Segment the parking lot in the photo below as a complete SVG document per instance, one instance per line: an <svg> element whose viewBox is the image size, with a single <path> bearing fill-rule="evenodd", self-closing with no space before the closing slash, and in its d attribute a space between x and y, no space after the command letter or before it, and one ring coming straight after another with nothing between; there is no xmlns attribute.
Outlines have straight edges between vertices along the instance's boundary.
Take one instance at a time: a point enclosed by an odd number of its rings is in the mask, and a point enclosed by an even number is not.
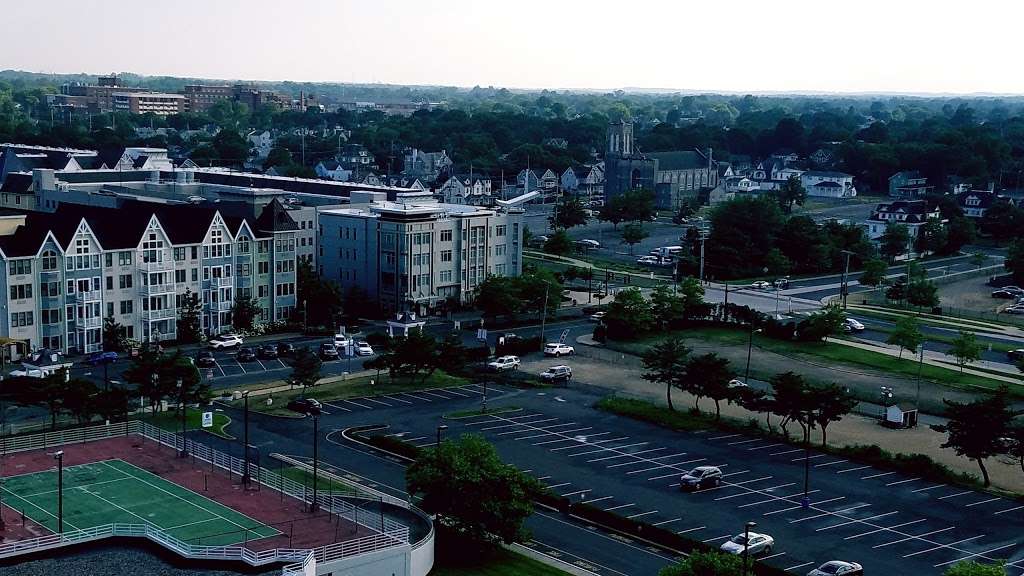
<svg viewBox="0 0 1024 576"><path fill-rule="evenodd" d="M777 543L765 561L795 573L804 573L822 562L837 559L860 562L868 573L940 574L950 565L965 558L986 561L1006 558L1012 575L1024 570L1024 502L880 469L811 450L806 457L803 447L757 436L711 431L676 433L592 410L593 395L575 389L513 392L504 402L524 407L521 412L483 416L449 423L448 434L479 433L495 444L505 460L537 478L556 494L663 527L716 546L741 531L746 521L756 521L758 531L772 535ZM439 415L426 406L413 415L404 410L389 416L390 434L420 445L432 444ZM691 493L680 493L678 476L698 465L714 465L723 470L722 486ZM809 471L808 507L803 508L805 465Z"/></svg>

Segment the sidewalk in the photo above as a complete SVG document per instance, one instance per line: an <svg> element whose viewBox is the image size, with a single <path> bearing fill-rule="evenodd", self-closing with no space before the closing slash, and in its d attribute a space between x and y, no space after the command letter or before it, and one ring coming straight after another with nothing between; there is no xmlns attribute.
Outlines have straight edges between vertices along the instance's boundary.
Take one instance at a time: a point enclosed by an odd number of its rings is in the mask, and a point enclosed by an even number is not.
<svg viewBox="0 0 1024 576"><path fill-rule="evenodd" d="M995 374L966 367L962 370L962 374L970 374L1017 385L1022 385L1020 372L1007 370L1004 364L981 360L969 365L999 372L1001 374ZM829 343L852 347L887 355L896 358L900 357L898 346L862 339L850 340L838 338L827 338ZM944 368L956 372L961 372L953 357L938 352L924 350L924 364ZM917 356L904 352L903 359L917 360Z"/></svg>

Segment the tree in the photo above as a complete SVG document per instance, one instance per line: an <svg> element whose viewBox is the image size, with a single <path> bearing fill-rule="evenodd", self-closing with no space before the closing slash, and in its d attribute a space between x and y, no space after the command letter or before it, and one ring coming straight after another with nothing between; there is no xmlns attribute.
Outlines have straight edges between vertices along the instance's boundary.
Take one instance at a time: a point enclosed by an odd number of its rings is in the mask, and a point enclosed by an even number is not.
<svg viewBox="0 0 1024 576"><path fill-rule="evenodd" d="M811 393L810 404L815 407L811 414L812 421L821 429L822 443L823 448L827 443L827 427L830 423L838 421L851 412L859 402L848 390L833 383L827 387L813 389Z"/></svg>
<svg viewBox="0 0 1024 576"><path fill-rule="evenodd" d="M907 284L905 278L899 278L885 290L885 296L889 301L902 303L907 298Z"/></svg>
<svg viewBox="0 0 1024 576"><path fill-rule="evenodd" d="M128 412L128 405L131 397L129 391L122 387L114 386L107 390L97 392L93 399L93 409L98 416L105 421L111 422L126 419Z"/></svg>
<svg viewBox="0 0 1024 576"><path fill-rule="evenodd" d="M113 315L109 315L104 320L102 335L102 345L104 351L122 352L126 350L128 341L126 328L120 324L116 322Z"/></svg>
<svg viewBox="0 0 1024 576"><path fill-rule="evenodd" d="M904 316L899 318L896 322L894 330L888 335L886 343L899 346L899 358L902 358L903 351L906 350L912 353L916 353L918 346L922 344L924 338L921 332L916 318L912 316Z"/></svg>
<svg viewBox="0 0 1024 576"><path fill-rule="evenodd" d="M306 389L316 385L321 377L321 369L322 363L319 357L311 350L307 347L301 347L296 350L293 358L291 362L292 371L286 381L292 388L297 386L302 388L302 394L305 395Z"/></svg>
<svg viewBox="0 0 1024 576"><path fill-rule="evenodd" d="M561 229L568 229L577 226L585 225L587 221L585 209L580 199L572 197L566 197L560 203L555 206L554 213L549 218L552 228Z"/></svg>
<svg viewBox="0 0 1024 576"><path fill-rule="evenodd" d="M297 302L303 307L306 323L312 320L319 325L328 325L333 328L342 310L342 297L341 290L337 283L322 277L315 272L310 262L304 259L299 259L296 274L296 286ZM309 311L313 311L313 318L309 316Z"/></svg>
<svg viewBox="0 0 1024 576"><path fill-rule="evenodd" d="M427 334L421 329L409 330L405 337L396 338L391 351L387 354L391 361L391 367L392 375L404 375L414 379L422 372L424 381L431 376L438 366L437 353L437 343L433 336Z"/></svg>
<svg viewBox="0 0 1024 576"><path fill-rule="evenodd" d="M633 339L650 330L654 319L649 305L638 288L628 288L617 293L613 301L609 304L603 321L607 328L607 336L612 339L625 340Z"/></svg>
<svg viewBox="0 0 1024 576"><path fill-rule="evenodd" d="M274 146L269 152L262 165L263 169L266 170L274 166L284 166L290 164L292 160L290 151L286 148L281 146Z"/></svg>
<svg viewBox="0 0 1024 576"><path fill-rule="evenodd" d="M1006 576L1005 562L1001 560L993 563L982 563L971 560L964 560L956 563L951 566L944 572L944 576Z"/></svg>
<svg viewBox="0 0 1024 576"><path fill-rule="evenodd" d="M829 336L836 334L840 332L846 316L839 305L831 304L819 312L811 314L805 321L800 323L799 328L799 336L800 340L809 341L820 341Z"/></svg>
<svg viewBox="0 0 1024 576"><path fill-rule="evenodd" d="M778 204L769 198L741 198L725 202L714 209L711 215L711 234L706 245L707 268L717 277L748 277L761 275L768 254L776 245L776 241L785 221Z"/></svg>
<svg viewBox="0 0 1024 576"><path fill-rule="evenodd" d="M962 374L966 364L973 363L981 358L982 347L978 342L975 333L961 330L956 338L951 343L951 347L945 354L954 357Z"/></svg>
<svg viewBox="0 0 1024 576"><path fill-rule="evenodd" d="M673 217L673 223L677 224L681 224L688 218L696 213L697 209L691 201L687 200L684 200L679 203L676 213Z"/></svg>
<svg viewBox="0 0 1024 576"><path fill-rule="evenodd" d="M437 348L437 367L448 373L456 373L464 370L469 361L469 352L463 344L461 336L458 332L447 333Z"/></svg>
<svg viewBox="0 0 1024 576"><path fill-rule="evenodd" d="M132 358L132 364L122 373L125 381L136 385L137 391L140 397L148 401L151 411L155 412L168 390L166 381L160 380L164 361L163 355L155 347L145 346L140 350L139 354Z"/></svg>
<svg viewBox="0 0 1024 576"><path fill-rule="evenodd" d="M683 319L685 307L685 301L679 296L673 293L667 284L659 284L652 291L650 298L650 306L654 321L658 328L664 329Z"/></svg>
<svg viewBox="0 0 1024 576"><path fill-rule="evenodd" d="M1024 240L1015 240L1009 246L1008 253L1004 262L1004 268L1011 273L1014 283L1019 285L1024 283Z"/></svg>
<svg viewBox="0 0 1024 576"><path fill-rule="evenodd" d="M705 291L704 287L696 277L688 276L679 282L676 292L677 297L682 300L683 311L683 315L686 320L691 320L699 316L707 307L704 300Z"/></svg>
<svg viewBox="0 0 1024 576"><path fill-rule="evenodd" d="M744 572L743 568L744 558L740 555L728 554L715 550L702 551L694 550L678 563L664 567L659 571L658 576L739 576Z"/></svg>
<svg viewBox="0 0 1024 576"><path fill-rule="evenodd" d="M629 247L630 255L633 255L634 246L649 236L648 232L644 229L642 225L638 223L630 223L623 227L622 234L622 242L627 244Z"/></svg>
<svg viewBox="0 0 1024 576"><path fill-rule="evenodd" d="M564 255L569 254L572 250L572 241L564 229L557 229L553 233L544 244L544 252L555 255Z"/></svg>
<svg viewBox="0 0 1024 576"><path fill-rule="evenodd" d="M857 281L862 285L876 287L884 283L887 275L888 269L886 262L879 259L872 259L865 262L863 266L863 272Z"/></svg>
<svg viewBox="0 0 1024 576"><path fill-rule="evenodd" d="M619 196L621 202L623 206L623 214L625 221L638 222L645 222L650 221L655 214L655 209L654 202L655 198L653 192L641 189L630 190Z"/></svg>
<svg viewBox="0 0 1024 576"><path fill-rule="evenodd" d="M600 221L613 223L613 229L617 229L618 225L625 220L624 205L622 200L622 196L617 196L608 200L598 211L597 218Z"/></svg>
<svg viewBox="0 0 1024 576"><path fill-rule="evenodd" d="M936 285L932 281L925 279L918 279L908 283L907 288L906 299L909 304L919 307L933 307L939 305L939 299Z"/></svg>
<svg viewBox="0 0 1024 576"><path fill-rule="evenodd" d="M246 162L249 156L249 147L248 143L238 132L233 129L223 129L213 138L212 145L217 153L219 162L231 166L240 166Z"/></svg>
<svg viewBox="0 0 1024 576"><path fill-rule="evenodd" d="M1001 439L1006 436L1013 415L1008 406L1007 398L1009 391L1004 385L995 393L987 397L965 403L944 399L948 423L942 428L948 435L942 448L953 448L957 455L973 460L977 463L982 473L985 488L990 486L990 477L984 462L987 458L1001 454L1004 449Z"/></svg>
<svg viewBox="0 0 1024 576"><path fill-rule="evenodd" d="M918 233L914 241L914 247L917 252L922 255L929 253L940 252L946 247L948 239L947 231L942 221L937 218L931 218L919 228Z"/></svg>
<svg viewBox="0 0 1024 576"><path fill-rule="evenodd" d="M888 258L890 262L894 261L896 257L903 255L907 252L909 240L909 232L907 226L890 221L887 225L885 230L879 240L880 248L881 253Z"/></svg>
<svg viewBox="0 0 1024 576"><path fill-rule="evenodd" d="M946 240L944 245L936 251L942 255L950 255L958 253L962 247L975 241L977 236L976 228L972 220L962 215L950 216L945 227L946 235Z"/></svg>
<svg viewBox="0 0 1024 576"><path fill-rule="evenodd" d="M666 385L666 401L670 410L674 410L672 399L672 387L681 388L681 378L685 375L687 362L691 350L678 338L670 337L648 349L643 356L643 364L645 371L641 378L653 383Z"/></svg>
<svg viewBox="0 0 1024 576"><path fill-rule="evenodd" d="M72 378L62 386L62 409L75 417L78 424L82 424L89 421L95 413L95 396L98 391L94 383L89 380L78 378Z"/></svg>
<svg viewBox="0 0 1024 576"><path fill-rule="evenodd" d="M251 330L259 313L259 308L256 302L253 298L237 297L231 309L232 321L232 326L238 330Z"/></svg>
<svg viewBox="0 0 1024 576"><path fill-rule="evenodd" d="M406 471L407 492L421 498L418 505L428 513L436 516L437 523L472 544L489 545L500 542L507 544L525 540L529 535L522 524L533 513L532 498L542 490L537 480L502 462L493 446L480 436L466 434L456 441L448 440L435 449L422 450L418 458Z"/></svg>
<svg viewBox="0 0 1024 576"><path fill-rule="evenodd" d="M803 205L806 198L806 191L801 182L799 176L791 176L780 188L773 193L780 207L786 214L790 214L794 203L801 206Z"/></svg>
<svg viewBox="0 0 1024 576"><path fill-rule="evenodd" d="M720 402L731 396L728 384L735 374L730 368L728 359L720 357L715 353L707 353L690 359L686 364L685 389L695 396L695 410L699 410L699 402L702 397L709 397L715 402L716 410L716 420L720 419Z"/></svg>
<svg viewBox="0 0 1024 576"><path fill-rule="evenodd" d="M178 310L177 329L177 338L179 343L184 344L190 344L199 342L201 337L201 322L202 306L198 294L194 293L188 287L182 296L180 306Z"/></svg>
<svg viewBox="0 0 1024 576"><path fill-rule="evenodd" d="M473 305L485 315L490 316L508 316L518 312L521 304L514 286L513 278L504 276L489 276L477 286Z"/></svg>
<svg viewBox="0 0 1024 576"><path fill-rule="evenodd" d="M773 393L772 410L782 418L780 425L786 437L789 438L787 424L793 420L800 424L804 434L804 441L807 442L811 426L813 422L811 415L814 408L812 394L803 377L789 370L789 372L776 374L770 378Z"/></svg>

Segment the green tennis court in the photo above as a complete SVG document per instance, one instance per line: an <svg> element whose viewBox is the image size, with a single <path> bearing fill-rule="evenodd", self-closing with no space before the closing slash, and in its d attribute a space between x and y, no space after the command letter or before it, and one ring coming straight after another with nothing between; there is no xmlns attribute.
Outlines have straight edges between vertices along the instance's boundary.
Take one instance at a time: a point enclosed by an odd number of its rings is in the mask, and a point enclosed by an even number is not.
<svg viewBox="0 0 1024 576"><path fill-rule="evenodd" d="M177 538L193 544L220 546L277 535L278 531L234 510L122 460L115 459L64 468L63 511L64 531L68 531L115 523L138 524L149 522ZM58 509L57 470L51 470L3 478L4 505L22 511L25 516L56 533L58 524Z"/></svg>

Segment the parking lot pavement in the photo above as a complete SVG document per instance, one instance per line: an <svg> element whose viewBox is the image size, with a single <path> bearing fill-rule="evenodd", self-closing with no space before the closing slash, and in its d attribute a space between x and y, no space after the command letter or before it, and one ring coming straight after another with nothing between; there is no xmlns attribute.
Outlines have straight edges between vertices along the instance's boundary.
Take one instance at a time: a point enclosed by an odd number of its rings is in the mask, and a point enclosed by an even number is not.
<svg viewBox="0 0 1024 576"><path fill-rule="evenodd" d="M1024 503L979 491L932 482L821 453L769 438L714 431L675 433L590 409L593 398L575 390L559 390L556 394L524 392L514 399L523 412L475 417L450 424L448 434L477 433L492 441L506 460L533 475L557 494L674 531L716 545L742 530L744 522L751 520L776 539L776 547L763 558L777 567L801 572L830 559L859 561L871 573L941 574L949 565L963 559L990 560L1005 558L1010 568L1024 568ZM393 432L421 445L432 444L436 419L425 409L413 417L403 416L392 422ZM724 477L721 486L692 493L679 493L679 475L701 464L721 467ZM805 467L808 473L807 506L803 506Z"/></svg>
<svg viewBox="0 0 1024 576"><path fill-rule="evenodd" d="M329 412L340 414L365 411L382 410L393 408L425 407L442 404L444 410L451 410L450 405L446 405L444 401L463 400L479 402L485 392L481 384L471 384L459 387L422 389L414 391L342 399L322 402ZM487 385L487 394L489 398L499 397L510 392L506 387ZM392 435L414 443L420 438L415 438L407 432L397 432Z"/></svg>

